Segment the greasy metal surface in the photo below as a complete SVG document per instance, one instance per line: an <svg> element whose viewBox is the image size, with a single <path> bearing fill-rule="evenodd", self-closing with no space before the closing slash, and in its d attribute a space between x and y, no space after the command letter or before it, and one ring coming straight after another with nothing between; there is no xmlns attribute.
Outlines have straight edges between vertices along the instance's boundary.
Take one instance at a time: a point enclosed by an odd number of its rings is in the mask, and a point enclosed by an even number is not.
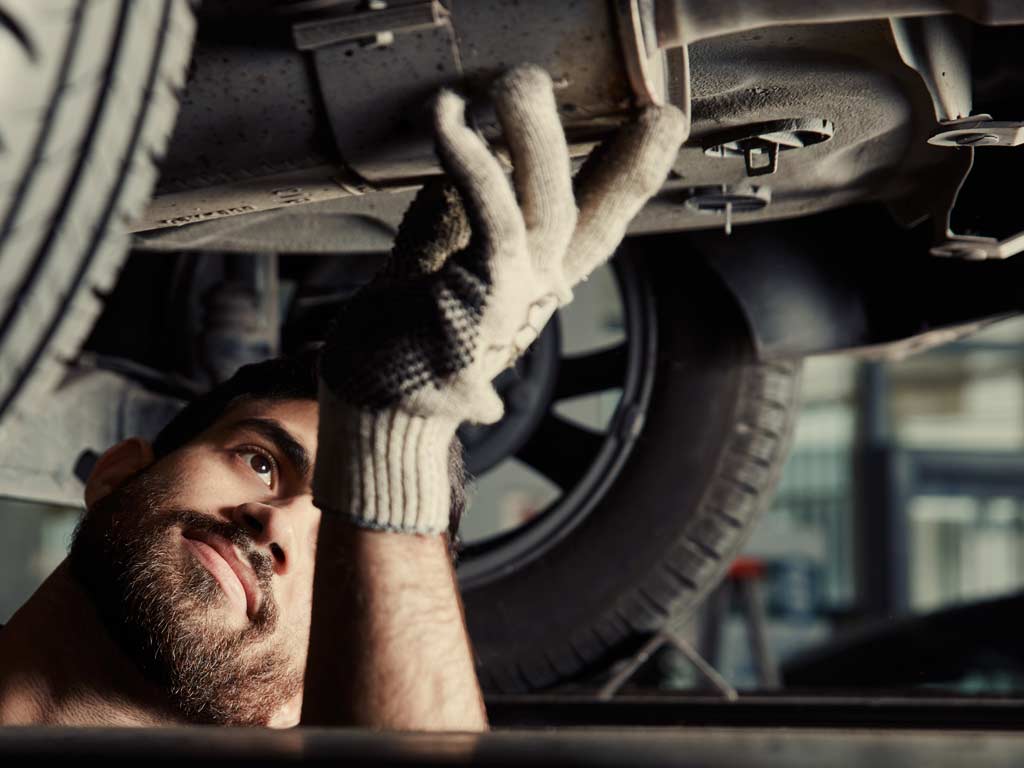
<svg viewBox="0 0 1024 768"><path fill-rule="evenodd" d="M202 764L232 760L258 765L321 761L358 765L603 766L743 766L750 768L845 766L957 768L1019 765L1024 753L1024 737L1016 733L968 731L932 732L888 730L850 732L830 729L702 728L623 728L502 731L483 734L376 733L351 729L294 729L286 731L208 727L152 729L76 729L8 728L0 732L0 759L95 758L143 761L147 764Z"/></svg>

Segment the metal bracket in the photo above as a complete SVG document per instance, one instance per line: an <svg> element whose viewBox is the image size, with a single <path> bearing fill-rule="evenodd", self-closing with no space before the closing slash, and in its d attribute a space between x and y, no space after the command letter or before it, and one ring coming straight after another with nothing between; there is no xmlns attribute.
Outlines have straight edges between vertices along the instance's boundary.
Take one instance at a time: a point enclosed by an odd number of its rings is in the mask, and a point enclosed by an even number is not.
<svg viewBox="0 0 1024 768"><path fill-rule="evenodd" d="M891 18L890 23L897 48L904 62L919 74L931 98L939 128L928 140L930 145L949 147L1017 146L1024 143L1024 123L993 121L991 116L986 114L971 115L972 106L970 54L971 24L965 19L953 15L909 18Z"/></svg>
<svg viewBox="0 0 1024 768"><path fill-rule="evenodd" d="M1003 238L973 234L956 234L953 230L953 216L958 204L962 206L964 189L972 172L976 174L974 144L961 144L961 154L967 159L962 177L949 202L934 214L936 244L928 251L934 256L976 261L1008 258L1024 251L1024 231L1002 230ZM986 200L986 206L991 207L989 194L998 194L987 188L980 191ZM991 231L986 226L976 227L972 231ZM997 164L1001 169L1008 166L1004 159ZM975 183L974 196L980 194ZM962 125L967 121L956 121ZM1019 157L1011 154L1011 159Z"/></svg>
<svg viewBox="0 0 1024 768"><path fill-rule="evenodd" d="M426 177L439 172L425 107L440 88L460 81L463 71L449 12L439 1L395 0L389 3L374 0L357 10L316 20L296 23L291 30L298 49L312 52L322 97L338 150L350 169L371 184L392 184L405 179Z"/></svg>
<svg viewBox="0 0 1024 768"><path fill-rule="evenodd" d="M778 166L778 155L780 147L777 143L761 140L759 146L754 144L744 147L743 153L746 171L748 176L767 175L774 174Z"/></svg>
<svg viewBox="0 0 1024 768"><path fill-rule="evenodd" d="M363 41L383 46L392 43L395 35L438 27L448 23L448 11L437 1L418 2L392 7L379 0L366 3L366 10L354 12L342 17L335 17L298 23L293 26L293 38L296 48L301 51L314 50L327 46L342 43Z"/></svg>
<svg viewBox="0 0 1024 768"><path fill-rule="evenodd" d="M932 100L936 121L942 123L963 118L971 114L972 107L971 76L968 46L970 38L970 23L965 19L953 16L889 18L890 24L900 57L908 66L919 74Z"/></svg>
<svg viewBox="0 0 1024 768"><path fill-rule="evenodd" d="M967 260L983 260L1008 258L1024 251L1024 231L1002 241L990 237L961 235L947 232L945 241L931 248L930 253L935 256L944 257L961 258Z"/></svg>
<svg viewBox="0 0 1024 768"><path fill-rule="evenodd" d="M919 74L931 98L939 128L926 140L932 146L974 149L978 147L1000 146L1009 147L1024 144L1024 122L993 121L988 114L971 115L972 107L970 54L971 26L967 19L949 15L890 19L891 28L901 57L905 63ZM950 217L974 158L972 153L968 168L946 210L935 214L938 244L930 249L931 255L972 260L1002 259L1024 251L1024 231L1002 240L992 237L954 234L950 226Z"/></svg>
<svg viewBox="0 0 1024 768"><path fill-rule="evenodd" d="M993 121L989 115L981 114L958 120L941 123L941 130L929 137L928 143L935 146L952 147L980 147L995 146L1012 147L1024 144L1024 122Z"/></svg>

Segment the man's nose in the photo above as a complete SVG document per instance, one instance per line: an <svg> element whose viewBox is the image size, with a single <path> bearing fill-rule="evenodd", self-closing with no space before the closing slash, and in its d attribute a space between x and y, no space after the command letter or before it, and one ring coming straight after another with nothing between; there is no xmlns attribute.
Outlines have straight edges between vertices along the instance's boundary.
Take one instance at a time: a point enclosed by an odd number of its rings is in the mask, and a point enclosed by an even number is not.
<svg viewBox="0 0 1024 768"><path fill-rule="evenodd" d="M248 502L235 507L232 513L233 521L249 533L256 543L265 548L273 558L275 572L279 575L284 575L290 567L296 552L295 545L295 535L292 524L286 511L268 504L256 502Z"/></svg>

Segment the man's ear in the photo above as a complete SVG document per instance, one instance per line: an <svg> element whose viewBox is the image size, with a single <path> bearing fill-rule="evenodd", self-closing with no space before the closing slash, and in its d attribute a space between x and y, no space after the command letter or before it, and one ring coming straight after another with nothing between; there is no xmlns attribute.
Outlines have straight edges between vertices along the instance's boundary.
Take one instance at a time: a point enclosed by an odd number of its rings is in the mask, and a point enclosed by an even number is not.
<svg viewBox="0 0 1024 768"><path fill-rule="evenodd" d="M91 509L95 503L114 490L130 477L153 462L154 456L151 444L143 438L133 437L116 444L103 453L97 461L86 482L84 497L87 508Z"/></svg>

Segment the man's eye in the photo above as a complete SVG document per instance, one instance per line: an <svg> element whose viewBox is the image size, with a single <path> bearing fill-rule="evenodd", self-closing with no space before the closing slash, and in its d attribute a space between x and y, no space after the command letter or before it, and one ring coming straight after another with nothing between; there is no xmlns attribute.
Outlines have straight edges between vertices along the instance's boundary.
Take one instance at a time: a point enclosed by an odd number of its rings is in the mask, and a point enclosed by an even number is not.
<svg viewBox="0 0 1024 768"><path fill-rule="evenodd" d="M260 452L250 451L245 451L240 454L241 457L268 487L272 486L274 470L274 463L272 459L266 455Z"/></svg>

